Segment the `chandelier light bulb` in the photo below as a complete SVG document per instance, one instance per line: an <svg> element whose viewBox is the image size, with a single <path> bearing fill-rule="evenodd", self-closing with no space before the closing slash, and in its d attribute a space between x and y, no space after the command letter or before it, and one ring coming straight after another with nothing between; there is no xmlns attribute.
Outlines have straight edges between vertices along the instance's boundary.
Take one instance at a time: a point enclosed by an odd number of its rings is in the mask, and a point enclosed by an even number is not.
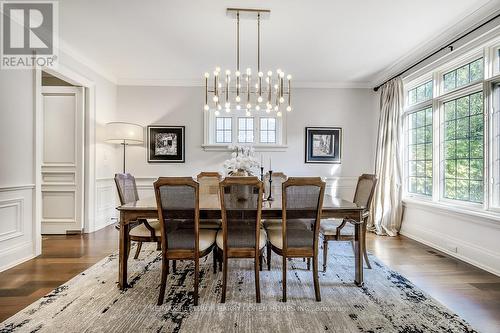
<svg viewBox="0 0 500 333"><path fill-rule="evenodd" d="M225 73L226 75L230 75L231 73L231 71L230 70L226 70Z"/></svg>
<svg viewBox="0 0 500 333"><path fill-rule="evenodd" d="M281 77L279 78L283 78L285 74L284 72L280 72L279 76Z"/></svg>
<svg viewBox="0 0 500 333"><path fill-rule="evenodd" d="M217 107L218 110L221 110L222 108L223 107L219 104Z"/></svg>
<svg viewBox="0 0 500 333"><path fill-rule="evenodd" d="M263 77L263 72L260 72L259 70L258 75L259 77Z"/></svg>
<svg viewBox="0 0 500 333"><path fill-rule="evenodd" d="M279 109L278 105L277 107L276 105L274 108L275 111L278 111Z"/></svg>
<svg viewBox="0 0 500 333"><path fill-rule="evenodd" d="M273 73L270 69L267 73L268 76L272 76Z"/></svg>
<svg viewBox="0 0 500 333"><path fill-rule="evenodd" d="M266 83L269 83L270 81L270 77L266 77Z"/></svg>
<svg viewBox="0 0 500 333"><path fill-rule="evenodd" d="M275 84L274 87L277 91L278 88L278 84Z"/></svg>
<svg viewBox="0 0 500 333"><path fill-rule="evenodd" d="M277 74L280 74L282 72L281 69L277 69L276 73L277 71Z"/></svg>
<svg viewBox="0 0 500 333"><path fill-rule="evenodd" d="M218 76L218 72L216 71L213 72L214 76Z"/></svg>
<svg viewBox="0 0 500 333"><path fill-rule="evenodd" d="M226 113L229 113L231 111L229 110L231 109L227 108L225 109Z"/></svg>
<svg viewBox="0 0 500 333"><path fill-rule="evenodd" d="M282 112L280 111L278 111L277 114L278 117L281 117L282 116Z"/></svg>
<svg viewBox="0 0 500 333"><path fill-rule="evenodd" d="M250 109L251 107L251 103L249 103L246 105L247 109Z"/></svg>
<svg viewBox="0 0 500 333"><path fill-rule="evenodd" d="M204 110L207 111L209 110L209 105L207 104L204 105Z"/></svg>
<svg viewBox="0 0 500 333"><path fill-rule="evenodd" d="M284 98L282 97L280 97L279 100L280 103L283 103L284 102Z"/></svg>
<svg viewBox="0 0 500 333"><path fill-rule="evenodd" d="M249 68L246 69L246 74L249 75L251 75L251 69Z"/></svg>
<svg viewBox="0 0 500 333"><path fill-rule="evenodd" d="M230 102L226 102L225 104L225 108L230 108Z"/></svg>
<svg viewBox="0 0 500 333"><path fill-rule="evenodd" d="M221 113L217 110L214 112L215 116L219 116L220 114Z"/></svg>
<svg viewBox="0 0 500 333"><path fill-rule="evenodd" d="M262 96L259 96L257 99L257 100L260 104L263 100Z"/></svg>
<svg viewBox="0 0 500 333"><path fill-rule="evenodd" d="M238 102L242 101L241 100L241 98L239 95L235 97L235 101Z"/></svg>
<svg viewBox="0 0 500 333"><path fill-rule="evenodd" d="M256 111L259 111L260 110L260 106L258 105L256 105L255 108Z"/></svg>
<svg viewBox="0 0 500 333"><path fill-rule="evenodd" d="M266 111L266 113L270 113L271 109L269 108L267 108Z"/></svg>
<svg viewBox="0 0 500 333"><path fill-rule="evenodd" d="M221 70L221 69L218 65L215 70L215 71L220 72Z"/></svg>
<svg viewBox="0 0 500 333"><path fill-rule="evenodd" d="M240 75L240 71L236 71L235 74L236 77L239 77Z"/></svg>
<svg viewBox="0 0 500 333"><path fill-rule="evenodd" d="M237 104L236 107L237 110L240 110L241 109L241 105L239 104Z"/></svg>
<svg viewBox="0 0 500 333"><path fill-rule="evenodd" d="M256 90L257 89L259 88L259 84L257 82L255 85Z"/></svg>
<svg viewBox="0 0 500 333"><path fill-rule="evenodd" d="M292 108L291 106L287 106L286 110L289 112L293 109Z"/></svg>
<svg viewBox="0 0 500 333"><path fill-rule="evenodd" d="M291 80L292 79L292 75L288 74L287 77L288 80Z"/></svg>
<svg viewBox="0 0 500 333"><path fill-rule="evenodd" d="M207 72L204 73L205 78L209 78L210 76L211 75Z"/></svg>
<svg viewBox="0 0 500 333"><path fill-rule="evenodd" d="M246 116L249 117L251 116L251 114L249 110L246 111Z"/></svg>
<svg viewBox="0 0 500 333"><path fill-rule="evenodd" d="M218 96L216 95L214 97L213 95L213 100L216 104L218 101Z"/></svg>
<svg viewBox="0 0 500 333"><path fill-rule="evenodd" d="M222 86L221 82L220 84L219 82L218 87L221 88Z"/></svg>

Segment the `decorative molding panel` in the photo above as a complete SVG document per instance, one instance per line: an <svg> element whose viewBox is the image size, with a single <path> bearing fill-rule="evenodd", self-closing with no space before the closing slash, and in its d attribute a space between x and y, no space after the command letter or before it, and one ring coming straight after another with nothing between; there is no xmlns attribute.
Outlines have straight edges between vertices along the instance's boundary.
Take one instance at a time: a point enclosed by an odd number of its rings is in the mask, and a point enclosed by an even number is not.
<svg viewBox="0 0 500 333"><path fill-rule="evenodd" d="M0 200L0 242L13 238L19 237L23 235L23 226L24 198L14 198L16 199Z"/></svg>
<svg viewBox="0 0 500 333"><path fill-rule="evenodd" d="M115 208L118 204L117 195L113 178L100 178L96 180L96 214L95 218L94 225L91 231L96 231L115 222L113 219L117 217L118 213Z"/></svg>

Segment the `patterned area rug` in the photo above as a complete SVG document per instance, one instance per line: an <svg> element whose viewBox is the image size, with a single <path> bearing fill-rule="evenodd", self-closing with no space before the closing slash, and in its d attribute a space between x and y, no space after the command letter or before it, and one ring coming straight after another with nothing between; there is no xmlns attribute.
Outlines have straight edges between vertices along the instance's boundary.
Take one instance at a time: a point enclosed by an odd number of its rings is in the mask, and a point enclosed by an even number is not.
<svg viewBox="0 0 500 333"><path fill-rule="evenodd" d="M194 265L189 262L179 262L176 274L169 274L165 303L161 306L156 306L160 279L160 254L155 249L155 245L145 246L138 260L129 259L129 280L133 287L121 292L116 288L118 259L117 254L112 254L87 270L7 320L0 324L0 332L223 332L317 332L321 331L340 332L476 332L470 325L416 287L404 277L381 264L376 257L371 256L373 269L365 269L365 285L362 289L353 284L354 269L352 248L349 243L331 242L329 262L327 273L320 273L322 302L315 302L311 270L307 272L305 263L300 259L290 261L288 275L288 303L281 302L281 258L273 253L272 271L261 271L261 283L262 303L255 304L253 260L230 260L226 304L220 304L222 273L213 274L211 256L204 258L201 263L200 306L193 307L192 294Z"/></svg>

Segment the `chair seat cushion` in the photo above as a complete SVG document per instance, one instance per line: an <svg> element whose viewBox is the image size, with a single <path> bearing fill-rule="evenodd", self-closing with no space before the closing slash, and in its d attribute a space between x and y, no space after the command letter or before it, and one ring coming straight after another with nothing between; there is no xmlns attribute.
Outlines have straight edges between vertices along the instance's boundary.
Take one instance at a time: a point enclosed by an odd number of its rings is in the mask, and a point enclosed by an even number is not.
<svg viewBox="0 0 500 333"><path fill-rule="evenodd" d="M332 236L337 235L337 228L341 225L343 220L341 219L322 219L320 225L320 232L325 235ZM354 235L354 227L351 223L347 222L343 228L341 230L341 235Z"/></svg>
<svg viewBox="0 0 500 333"><path fill-rule="evenodd" d="M200 220L200 229L214 229L216 230L220 228L222 223L221 220Z"/></svg>
<svg viewBox="0 0 500 333"><path fill-rule="evenodd" d="M228 234L228 244L229 248L253 248L255 245L255 231L251 229L242 228L238 230L232 229ZM260 229L259 244L259 249L264 248L267 242L267 235L265 229ZM223 249L223 230L218 230L216 240L217 246L221 249Z"/></svg>
<svg viewBox="0 0 500 333"><path fill-rule="evenodd" d="M193 250L194 246L195 236L194 229L184 228L180 228L171 231L167 233L167 242L169 250L180 250L178 249ZM202 252L209 248L210 246L214 244L217 231L210 229L199 229L199 251Z"/></svg>
<svg viewBox="0 0 500 333"><path fill-rule="evenodd" d="M313 248L314 236L314 232L306 228L293 228L291 229L287 228L287 248ZM277 229L272 229L268 231L268 238L270 243L275 247L279 249L283 249L283 244L282 229L281 228Z"/></svg>
<svg viewBox="0 0 500 333"><path fill-rule="evenodd" d="M151 237L151 231L143 224L145 223L142 223L137 226L131 229L129 233L130 236L135 237ZM161 237L161 228L160 224L158 220L148 219L148 224L155 230L155 234L157 237Z"/></svg>

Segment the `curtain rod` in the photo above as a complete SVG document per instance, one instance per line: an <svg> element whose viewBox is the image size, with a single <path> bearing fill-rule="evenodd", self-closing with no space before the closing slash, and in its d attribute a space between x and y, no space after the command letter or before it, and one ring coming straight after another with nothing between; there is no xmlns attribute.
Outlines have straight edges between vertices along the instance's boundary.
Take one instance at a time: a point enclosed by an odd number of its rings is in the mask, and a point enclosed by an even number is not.
<svg viewBox="0 0 500 333"><path fill-rule="evenodd" d="M446 49L450 49L450 53L454 49L453 44L469 35L489 23L500 17L500 14L498 14L484 22L471 30L455 39L446 45L437 50L410 66L405 69L396 75L385 81L381 84L373 88L374 91L377 92L381 86L395 78L400 76L425 61L442 51Z"/></svg>

